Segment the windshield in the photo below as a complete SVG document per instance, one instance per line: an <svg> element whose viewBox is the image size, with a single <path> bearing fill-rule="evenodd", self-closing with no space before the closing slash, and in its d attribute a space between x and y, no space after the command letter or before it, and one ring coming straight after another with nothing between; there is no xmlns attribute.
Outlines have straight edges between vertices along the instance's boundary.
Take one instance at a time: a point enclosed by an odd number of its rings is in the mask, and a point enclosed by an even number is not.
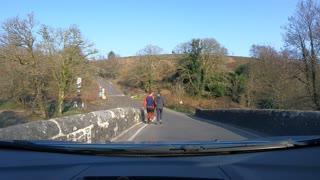
<svg viewBox="0 0 320 180"><path fill-rule="evenodd" d="M276 141L279 136L287 140L303 136L319 135L320 103L320 35L319 31L320 17L320 5L317 0L221 1L192 0L180 1L133 1L129 0L113 1L27 1L12 0L1 2L0 24L0 140L42 140L46 142L109 143L131 143L138 144L178 142L183 143L201 142L205 144L209 143L264 142ZM203 146L191 147L191 151L204 150Z"/></svg>

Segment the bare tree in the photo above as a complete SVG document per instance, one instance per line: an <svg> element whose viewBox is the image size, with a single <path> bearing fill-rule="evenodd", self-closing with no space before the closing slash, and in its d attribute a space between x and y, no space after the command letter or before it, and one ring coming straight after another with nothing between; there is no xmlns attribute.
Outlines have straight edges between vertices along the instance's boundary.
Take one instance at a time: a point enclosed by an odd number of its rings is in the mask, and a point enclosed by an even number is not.
<svg viewBox="0 0 320 180"><path fill-rule="evenodd" d="M146 91L148 91L154 88L154 82L158 80L162 79L162 75L165 65L163 61L160 57L159 54L163 51L160 47L152 45L147 45L145 48L140 50L137 54L140 57L134 63L132 67L129 69L127 77L127 82L130 82L133 86L142 88Z"/></svg>
<svg viewBox="0 0 320 180"><path fill-rule="evenodd" d="M51 82L57 89L58 100L57 105L58 113L61 114L63 109L63 102L66 96L70 93L75 92L76 85L76 81L77 77L84 78L89 68L87 60L87 57L98 52L92 48L93 44L91 44L84 40L81 33L79 28L76 26L72 26L67 29L57 29L51 28L47 26L42 26L40 33L42 36L42 41L39 47L42 49L43 53L47 55L50 64L53 81Z"/></svg>
<svg viewBox="0 0 320 180"><path fill-rule="evenodd" d="M255 45L255 44L251 46L250 51L251 56L255 58L262 59L274 59L278 57L279 55L279 54L273 47L266 45Z"/></svg>
<svg viewBox="0 0 320 180"><path fill-rule="evenodd" d="M284 28L285 31L284 38L287 45L292 51L296 52L297 58L302 62L297 64L298 69L305 75L302 77L296 76L304 86L307 90L308 94L312 101L314 105L314 109L320 110L320 66L319 62L320 44L320 6L318 1L314 0L307 0L305 1L300 1L297 5L296 11L293 16L289 17L289 22Z"/></svg>
<svg viewBox="0 0 320 180"><path fill-rule="evenodd" d="M45 110L43 102L44 94L43 89L44 82L42 78L43 69L41 67L41 63L36 48L37 41L36 40L36 30L38 23L36 23L34 19L33 14L28 14L26 18L22 19L19 17L11 18L2 24L2 32L0 35L0 45L1 49L0 56L1 59L7 61L16 62L15 66L26 66L23 68L24 72L19 72L25 77L29 77L31 78L22 79L18 82L16 82L16 85L23 85L23 86L15 88L16 90L23 88L24 92L18 93L19 91L14 91L19 94L16 96L21 96L24 94L33 95L32 108L34 111L38 107L43 117L45 116Z"/></svg>
<svg viewBox="0 0 320 180"><path fill-rule="evenodd" d="M302 97L304 92L299 83L297 79L293 78L293 74L298 74L295 72L294 63L288 55L286 51L276 51L273 47L269 46L253 45L251 49L252 54L256 59L249 63L248 66L246 89L246 97L249 104L253 101L258 107L263 108L299 109L303 108Z"/></svg>
<svg viewBox="0 0 320 180"><path fill-rule="evenodd" d="M119 61L120 61L120 56L115 54L113 51L110 51L108 54L108 59L106 60L101 60L104 62L100 63L103 65L100 67L99 67L101 72L99 73L104 77L115 79L117 78L120 72L120 70L119 70L121 65Z"/></svg>

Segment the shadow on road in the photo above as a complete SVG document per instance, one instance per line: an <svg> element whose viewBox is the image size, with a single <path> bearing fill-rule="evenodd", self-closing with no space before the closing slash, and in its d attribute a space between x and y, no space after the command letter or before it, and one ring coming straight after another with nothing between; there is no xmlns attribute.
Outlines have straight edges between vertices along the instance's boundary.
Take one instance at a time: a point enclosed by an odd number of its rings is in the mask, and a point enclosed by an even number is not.
<svg viewBox="0 0 320 180"><path fill-rule="evenodd" d="M211 124L218 126L235 133L239 135L249 139L262 137L266 136L265 134L256 132L252 130L248 129L246 129L239 127L233 126L229 124L226 124L212 120L206 119L201 118L194 115L186 115L189 116L191 118Z"/></svg>

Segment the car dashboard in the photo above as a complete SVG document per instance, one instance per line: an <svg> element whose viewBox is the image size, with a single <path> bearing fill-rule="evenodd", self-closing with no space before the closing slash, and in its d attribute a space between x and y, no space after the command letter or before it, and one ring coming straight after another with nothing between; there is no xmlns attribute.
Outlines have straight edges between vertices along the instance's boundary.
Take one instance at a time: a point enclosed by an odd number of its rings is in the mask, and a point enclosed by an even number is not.
<svg viewBox="0 0 320 180"><path fill-rule="evenodd" d="M154 179L164 180L179 179L226 179L252 179L256 180L261 179L319 179L320 175L320 157L319 155L320 149L319 145L310 147L254 152L248 152L232 154L204 155L198 156L194 155L188 156L129 156L103 155L89 155L66 153L47 152L13 149L0 149L0 179L46 179L44 180L59 179L90 180L97 179L101 180L122 179L133 179L137 180Z"/></svg>

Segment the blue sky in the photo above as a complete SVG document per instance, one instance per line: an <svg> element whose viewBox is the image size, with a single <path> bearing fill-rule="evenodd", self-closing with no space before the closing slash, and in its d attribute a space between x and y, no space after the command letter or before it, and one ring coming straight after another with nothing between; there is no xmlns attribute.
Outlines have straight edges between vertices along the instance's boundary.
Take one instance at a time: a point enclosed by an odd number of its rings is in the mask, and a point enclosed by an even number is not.
<svg viewBox="0 0 320 180"><path fill-rule="evenodd" d="M95 48L99 50L99 55L106 56L111 50L123 57L136 55L137 52L150 44L158 46L163 49L163 53L171 53L174 48L181 43L189 41L193 38L214 38L229 50L229 55L242 56L250 56L249 52L251 45L255 44L264 45L269 45L279 49L284 45L282 38L283 29L280 27L288 23L288 17L294 14L298 0L180 0L86 0L54 0L50 1L40 0L1 0L0 20L1 24L9 18L18 16L26 18L26 14L33 12L35 18L39 23L48 25L58 28L66 28L74 24L78 25L86 39L95 44Z"/></svg>

